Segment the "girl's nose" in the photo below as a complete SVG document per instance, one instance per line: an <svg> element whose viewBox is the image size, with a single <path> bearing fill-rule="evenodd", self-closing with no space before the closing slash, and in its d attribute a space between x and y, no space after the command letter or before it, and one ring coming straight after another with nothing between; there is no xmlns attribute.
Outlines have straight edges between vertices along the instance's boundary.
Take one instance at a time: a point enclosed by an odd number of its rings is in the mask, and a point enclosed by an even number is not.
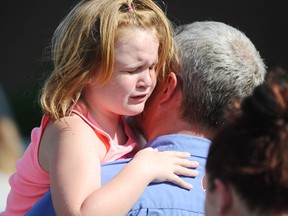
<svg viewBox="0 0 288 216"><path fill-rule="evenodd" d="M155 70L154 69L152 70L148 68L146 70L141 72L140 75L139 82L138 80L137 87L145 87L145 88L153 86L155 84L156 78Z"/></svg>

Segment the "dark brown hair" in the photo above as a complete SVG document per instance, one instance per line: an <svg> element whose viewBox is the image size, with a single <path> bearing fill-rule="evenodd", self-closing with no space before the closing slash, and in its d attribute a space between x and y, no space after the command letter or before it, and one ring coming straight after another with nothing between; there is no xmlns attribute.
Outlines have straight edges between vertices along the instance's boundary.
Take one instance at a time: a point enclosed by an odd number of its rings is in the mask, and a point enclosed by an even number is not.
<svg viewBox="0 0 288 216"><path fill-rule="evenodd" d="M243 100L240 111L232 117L230 123L221 129L212 142L209 152L206 166L206 170L208 174L208 190L214 190L214 179L220 179L233 187L247 206L248 210L252 211L276 213L288 212L288 85L287 72L279 68L269 72L267 81L255 89L252 95Z"/></svg>

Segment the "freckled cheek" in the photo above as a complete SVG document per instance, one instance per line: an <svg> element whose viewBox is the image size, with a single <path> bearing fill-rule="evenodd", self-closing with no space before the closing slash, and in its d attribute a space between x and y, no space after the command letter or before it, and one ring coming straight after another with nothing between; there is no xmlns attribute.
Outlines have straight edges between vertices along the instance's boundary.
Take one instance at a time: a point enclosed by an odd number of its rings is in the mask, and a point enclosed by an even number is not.
<svg viewBox="0 0 288 216"><path fill-rule="evenodd" d="M132 87L133 89L133 83L134 81L128 78L123 78L121 79L117 79L113 80L113 84L112 82L111 87L112 88L116 91L122 92L123 91L127 91L131 90Z"/></svg>
<svg viewBox="0 0 288 216"><path fill-rule="evenodd" d="M122 98L123 100L128 99L131 93L132 91L133 93L134 86L132 85L128 82L124 83L123 83L116 86L114 86L114 90L113 90L115 98L116 96Z"/></svg>

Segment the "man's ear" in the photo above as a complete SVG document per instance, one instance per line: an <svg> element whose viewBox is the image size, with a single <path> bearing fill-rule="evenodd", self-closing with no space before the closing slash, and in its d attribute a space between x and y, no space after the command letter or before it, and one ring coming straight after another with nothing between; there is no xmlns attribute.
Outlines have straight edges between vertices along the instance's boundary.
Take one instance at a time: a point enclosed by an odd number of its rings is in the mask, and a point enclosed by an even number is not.
<svg viewBox="0 0 288 216"><path fill-rule="evenodd" d="M231 187L219 179L215 179L214 182L218 195L218 206L219 204L217 211L221 214L219 215L224 215L228 212L227 211L231 210L231 208L233 204L233 196L232 192Z"/></svg>
<svg viewBox="0 0 288 216"><path fill-rule="evenodd" d="M174 95L176 90L177 90L177 78L175 73L174 72L170 72L167 77L165 81L164 81L162 86L161 93L160 103L164 103L170 100L173 95Z"/></svg>

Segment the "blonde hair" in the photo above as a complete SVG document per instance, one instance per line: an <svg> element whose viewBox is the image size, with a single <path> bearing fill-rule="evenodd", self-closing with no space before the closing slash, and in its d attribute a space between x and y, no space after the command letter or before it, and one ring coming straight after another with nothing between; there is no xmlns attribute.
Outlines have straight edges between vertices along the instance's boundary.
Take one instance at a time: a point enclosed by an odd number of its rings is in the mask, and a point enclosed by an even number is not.
<svg viewBox="0 0 288 216"><path fill-rule="evenodd" d="M115 41L122 37L126 27L135 27L154 31L159 41L159 60L155 70L159 78L164 77L165 68L170 67L171 63L176 57L175 49L173 41L173 27L163 11L156 3L151 0L84 0L77 4L60 24L56 30L52 39L52 48L53 54L54 70L46 82L42 90L40 101L43 112L53 119L59 120L62 117L69 115L73 107L80 97L83 88L90 78L97 76L97 80L100 85L106 82L110 79L113 70L114 58L114 47Z"/></svg>

